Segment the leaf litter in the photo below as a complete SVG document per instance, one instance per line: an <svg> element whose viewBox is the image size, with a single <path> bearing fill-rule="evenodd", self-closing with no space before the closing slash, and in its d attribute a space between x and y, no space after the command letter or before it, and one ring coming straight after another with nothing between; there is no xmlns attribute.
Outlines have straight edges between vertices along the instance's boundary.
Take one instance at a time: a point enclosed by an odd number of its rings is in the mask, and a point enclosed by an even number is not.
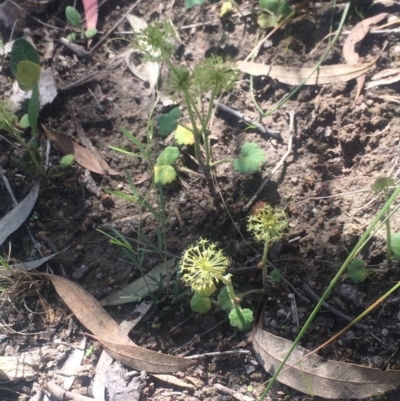
<svg viewBox="0 0 400 401"><path fill-rule="evenodd" d="M80 322L89 330L93 333L92 337L101 342L110 356L124 364L139 370L144 370L150 373L167 373L185 369L193 365L197 362L185 358L172 356L145 349L136 345L112 318L92 295L75 283L63 277L42 273L42 275L50 280L55 288L58 294Z"/></svg>
<svg viewBox="0 0 400 401"><path fill-rule="evenodd" d="M330 399L349 398L367 398L397 388L400 380L400 371L392 370L384 371L348 363L326 360L314 354L304 357L310 353L307 349L297 346L292 353L283 370L278 377L278 381L301 392ZM289 351L293 343L288 340L274 335L257 327L253 332L253 345L256 356L259 362L267 372L273 375Z"/></svg>

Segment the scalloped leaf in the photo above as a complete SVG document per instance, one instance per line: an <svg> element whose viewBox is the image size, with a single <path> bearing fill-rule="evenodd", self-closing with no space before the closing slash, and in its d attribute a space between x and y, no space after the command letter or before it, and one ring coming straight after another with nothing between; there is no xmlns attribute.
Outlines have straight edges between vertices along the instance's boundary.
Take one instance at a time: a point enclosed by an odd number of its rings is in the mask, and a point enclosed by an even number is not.
<svg viewBox="0 0 400 401"><path fill-rule="evenodd" d="M239 316L236 308L233 308L229 314L229 317L230 323L232 327L236 327L240 330L245 330L250 329L254 320L253 313L250 309L247 308L241 309L242 314L243 318L243 322Z"/></svg>
<svg viewBox="0 0 400 401"><path fill-rule="evenodd" d="M233 307L231 299L230 299L228 291L226 286L222 288L218 295L217 300L220 307L224 310L228 312L230 312L231 311Z"/></svg>
<svg viewBox="0 0 400 401"><path fill-rule="evenodd" d="M193 132L189 129L183 126L178 124L178 125L175 131L175 139L179 145L190 145L194 144L194 136Z"/></svg>
<svg viewBox="0 0 400 401"><path fill-rule="evenodd" d="M201 293L195 293L191 299L190 304L190 306L193 312L202 313L206 313L210 311L211 309L211 302L210 298L205 295Z"/></svg>
<svg viewBox="0 0 400 401"><path fill-rule="evenodd" d="M154 179L155 183L160 183L164 185L170 183L174 181L177 175L175 169L171 166L179 156L180 154L178 147L167 146L157 159L157 163L154 167Z"/></svg>
<svg viewBox="0 0 400 401"><path fill-rule="evenodd" d="M363 260L359 259L355 259L349 264L348 269L348 273L353 282L358 283L364 282L366 278L367 278L369 274L369 270L365 268L365 263Z"/></svg>
<svg viewBox="0 0 400 401"><path fill-rule="evenodd" d="M167 135L174 131L177 128L178 124L178 119L182 116L182 112L179 107L177 107L173 109L168 113L159 115L158 121L159 131L161 135Z"/></svg>
<svg viewBox="0 0 400 401"><path fill-rule="evenodd" d="M242 173L245 173L258 171L259 164L266 162L266 158L264 152L257 144L251 143L245 143L241 148L241 158L234 160L234 169Z"/></svg>
<svg viewBox="0 0 400 401"><path fill-rule="evenodd" d="M10 55L10 68L14 76L16 77L18 64L22 61L29 61L38 65L40 64L39 56L35 48L31 43L26 40L21 38L15 41L12 48Z"/></svg>

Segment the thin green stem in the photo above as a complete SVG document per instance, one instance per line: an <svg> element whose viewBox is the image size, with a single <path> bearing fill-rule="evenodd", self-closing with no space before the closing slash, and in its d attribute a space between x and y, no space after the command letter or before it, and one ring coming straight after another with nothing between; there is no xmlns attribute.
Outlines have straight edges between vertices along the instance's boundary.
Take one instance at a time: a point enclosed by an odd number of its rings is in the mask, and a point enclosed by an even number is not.
<svg viewBox="0 0 400 401"><path fill-rule="evenodd" d="M246 322L242 313L242 309L238 306L237 302L237 298L233 288L232 282L230 276L232 275L228 274L227 276L223 277L223 283L226 285L228 293L229 296L233 306L237 313L237 315L242 325L242 327L246 327Z"/></svg>
<svg viewBox="0 0 400 401"><path fill-rule="evenodd" d="M266 287L268 277L267 258L268 251L269 245L269 240L270 239L266 238L264 244L263 254L261 263L262 265L262 269L263 285L264 290Z"/></svg>
<svg viewBox="0 0 400 401"><path fill-rule="evenodd" d="M366 231L362 236L336 274L314 309L296 338L287 354L283 360L260 397L260 400L264 400L289 358L295 348L299 343L301 339L307 330L325 301L336 285L339 281L341 277L346 271L350 263L355 257L367 244L371 233L385 216L391 205L400 193L400 187L398 187L391 196L379 212ZM348 9L349 3L346 3L346 9Z"/></svg>
<svg viewBox="0 0 400 401"><path fill-rule="evenodd" d="M388 214L387 214L385 223L387 236L387 258L388 266L391 267L392 265L392 255L391 236L391 231L390 218L389 216L390 212L388 209ZM386 203L388 200L388 192L387 188L384 188L383 190L385 201Z"/></svg>

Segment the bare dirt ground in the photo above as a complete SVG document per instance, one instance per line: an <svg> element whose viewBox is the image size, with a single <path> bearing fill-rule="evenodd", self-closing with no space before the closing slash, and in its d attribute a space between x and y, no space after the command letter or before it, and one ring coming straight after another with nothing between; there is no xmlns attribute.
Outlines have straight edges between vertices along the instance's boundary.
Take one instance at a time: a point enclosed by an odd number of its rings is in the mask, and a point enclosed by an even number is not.
<svg viewBox="0 0 400 401"><path fill-rule="evenodd" d="M279 131L282 141L263 137L227 113L217 110L212 127L212 150L215 158L237 154L241 144L247 141L255 142L265 151L267 162L258 173L241 175L228 164L219 165L216 171L219 195L211 194L203 178L182 173L175 183L164 187L166 209L174 212L167 226L165 247L170 255L178 255L201 236L217 243L231 259L235 285L241 292L262 287L261 272L256 266L263 248L247 233L244 206L287 150L290 111L295 114L296 133L290 155L258 196L258 200L285 209L289 218L289 226L283 240L271 248L269 259L288 282L271 283L263 318L264 329L292 341L300 329L292 322L290 294L295 293L300 322L304 323L315 303L304 284L320 296L383 203L383 199L370 190L377 177L390 176L397 182L399 170L399 128L398 103L392 101L399 89L398 83L363 91L355 102L356 80L343 84L304 87L281 108L261 121L267 127ZM73 52L58 44L58 39L65 34L59 22L69 1L51 3L33 15L50 26L28 21L39 53L44 52L45 40L55 42L54 55L45 63L51 68L59 89L96 72L87 82L60 92L56 99L41 112L41 122L83 144L83 134L115 170L130 173L143 197L148 194L151 182L148 166L140 160L111 150L110 145L133 151L132 145L118 128L123 127L144 142L148 120L154 101L147 84L134 77L121 56L130 46L126 18L106 40L92 54L90 60L80 60ZM53 273L75 280L99 300L139 277L142 272L125 261L123 249L115 245L99 230L109 232L110 225L129 238L135 239L137 229L157 243L157 223L150 213L141 213L139 204L107 194L104 189L131 192L126 177L92 175L98 194L92 193L85 184L83 169L76 165L63 178L42 180L39 199L27 224L45 255L64 250L47 264ZM155 304L135 328L131 337L139 346L179 356L241 348L252 350L247 334L231 328L223 311L202 315L191 313L188 294L180 296L186 289L176 284L158 293ZM214 53L242 61L262 36L248 4L241 3L243 14L219 19L219 2L210 2L187 11L183 1L142 1L131 12L147 20L172 21L182 44L175 62L188 65ZM269 377L252 354L202 358L196 366L176 375L194 387L186 389L148 375L143 382L142 399L161 400L234 400L215 385L220 383L249 397L256 397ZM83 329L56 295L50 284L43 283L40 290L58 316L51 327L42 315L43 307L37 294L26 297L13 309L8 306L0 313L7 324L0 337L0 355L9 355L50 344L58 337L68 344L79 340ZM340 3L334 11L330 0L300 12L283 30L276 32L260 51L256 61L276 65L313 67L325 51L330 26L337 28L343 7ZM368 330L357 327L319 354L325 358L372 366L379 359L392 369L400 369L398 353L400 319L397 302L387 302L380 306L362 322ZM355 284L347 278L340 283L328 300L333 307L349 317L355 317L400 279L398 266L388 269L385 260L385 231L381 229L362 252L363 260L378 269L363 283ZM369 61L379 55L386 40L387 45L377 64L377 71L397 66L399 62L398 33L369 34L359 47L360 55ZM5 133L0 138L0 163L18 200L25 196L33 179L17 163L17 155ZM301 342L304 347L313 349L345 326L347 322L323 308ZM244 74L232 90L219 101L256 121L261 120L250 95L249 77ZM266 77L254 78L254 96L263 110L271 109L292 87ZM126 12L133 1L107 1L100 7L97 42ZM10 237L12 257L24 261L40 259L26 227L22 227ZM358 1L353 4L343 31L348 31L362 19L356 9L368 17L383 12L399 13L399 6L372 5L372 1ZM34 381L42 384L51 377L53 365L42 366L37 378L12 384L22 398L29 397ZM278 383L272 394L274 400L305 400L311 398ZM136 303L105 307L117 322L132 316ZM6 100L11 92L9 60L3 55L0 91ZM89 398L93 370L79 376L73 387ZM325 64L342 64L343 33L326 59ZM0 183L0 217L13 207L5 186ZM162 262L164 255L148 252L142 262L144 272ZM174 141L154 133L153 153L154 161L162 149ZM97 346L84 363L96 366L101 349ZM256 295L246 300L246 306L256 311L260 299ZM160 102L155 108L155 118L171 109ZM400 217L395 214L392 219L392 232L400 231ZM0 390L1 399L19 398L5 388ZM379 399L399 400L400 392L395 391ZM56 164L61 155L53 147L49 159ZM157 208L155 194L150 190L148 201ZM2 245L1 254L8 255L8 245ZM162 68L161 88L167 70Z"/></svg>

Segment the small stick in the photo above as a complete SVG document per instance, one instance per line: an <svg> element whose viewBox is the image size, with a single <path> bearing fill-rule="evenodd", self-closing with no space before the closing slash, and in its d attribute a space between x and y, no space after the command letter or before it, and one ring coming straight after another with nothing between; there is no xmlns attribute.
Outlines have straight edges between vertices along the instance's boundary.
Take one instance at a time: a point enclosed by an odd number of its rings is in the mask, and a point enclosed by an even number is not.
<svg viewBox="0 0 400 401"><path fill-rule="evenodd" d="M247 204L243 207L243 211L248 211L259 195L267 184L271 178L275 173L284 163L286 159L290 154L292 150L293 138L295 132L294 121L295 113L293 110L289 112L290 123L289 128L289 136L288 141L287 150L280 160L273 169L267 177L266 177L257 191Z"/></svg>
<svg viewBox="0 0 400 401"><path fill-rule="evenodd" d="M344 320L348 322L353 322L354 319L348 316L337 310L325 302L323 305L325 308L337 316ZM303 289L317 302L319 302L320 298L307 284L303 284ZM366 326L362 324L356 323L355 326L366 331L369 331L369 327Z"/></svg>
<svg viewBox="0 0 400 401"><path fill-rule="evenodd" d="M296 325L298 327L300 326L299 322L298 311L296 302L294 294L291 293L287 295L291 302L291 307L292 311L293 321Z"/></svg>
<svg viewBox="0 0 400 401"><path fill-rule="evenodd" d="M198 359L213 356L219 356L232 355L245 354L247 355L251 353L249 350L239 349L235 350L227 351L215 352L211 352L202 354L186 356L185 359Z"/></svg>
<svg viewBox="0 0 400 401"><path fill-rule="evenodd" d="M237 391L233 390L230 388L223 385L219 383L215 383L217 384L214 384L214 387L218 389L218 390L230 395L231 396L236 399L240 401L254 401L256 400L252 397L246 396ZM270 398L266 398L267 401Z"/></svg>
<svg viewBox="0 0 400 401"><path fill-rule="evenodd" d="M263 125L253 120L246 116L242 113L231 108L223 104L214 101L214 105L219 109L230 114L231 114L236 117L240 120L242 120L248 124L254 125L261 135L275 139L280 142L282 142L282 139L278 131L265 128Z"/></svg>

